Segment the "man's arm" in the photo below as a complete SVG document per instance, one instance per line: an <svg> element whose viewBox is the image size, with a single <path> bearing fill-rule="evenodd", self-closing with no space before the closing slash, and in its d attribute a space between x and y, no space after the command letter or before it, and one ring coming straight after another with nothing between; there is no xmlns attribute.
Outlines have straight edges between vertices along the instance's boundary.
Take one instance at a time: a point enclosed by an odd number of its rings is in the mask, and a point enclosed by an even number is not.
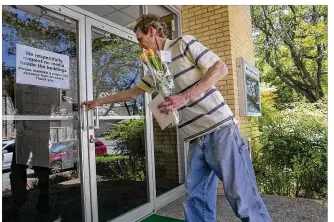
<svg viewBox="0 0 334 222"><path fill-rule="evenodd" d="M101 106L99 105L114 103L125 102L136 99L139 95L144 94L142 93L146 92L137 86L127 90L121 91L113 95L98 99L84 102L82 103L88 105L88 110L92 109L97 106Z"/></svg>
<svg viewBox="0 0 334 222"><path fill-rule="evenodd" d="M172 97L166 98L165 102L161 103L158 107L159 108L161 113L169 114L173 109L177 109L188 103L189 101L194 99L200 95L202 93L206 91L213 86L220 80L225 77L228 73L228 69L226 65L223 61L219 59L219 60L212 65L207 72L203 78L195 85L189 89L184 92Z"/></svg>

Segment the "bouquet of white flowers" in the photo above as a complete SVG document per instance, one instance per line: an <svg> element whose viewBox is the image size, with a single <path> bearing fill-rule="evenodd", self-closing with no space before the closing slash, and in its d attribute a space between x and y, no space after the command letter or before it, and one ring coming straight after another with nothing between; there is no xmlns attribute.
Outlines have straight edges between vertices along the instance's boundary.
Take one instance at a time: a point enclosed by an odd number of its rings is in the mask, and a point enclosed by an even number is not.
<svg viewBox="0 0 334 222"><path fill-rule="evenodd" d="M153 86L155 89L164 99L168 97L176 95L175 94L174 77L170 70L165 62L163 62L159 54L154 52L152 49L145 50L144 48L142 55L141 53L141 59L143 62L147 67L149 71L149 75L151 76L154 81L154 86ZM179 119L179 115L176 109L173 112L174 118L173 122L167 127L173 127L178 125L180 121Z"/></svg>

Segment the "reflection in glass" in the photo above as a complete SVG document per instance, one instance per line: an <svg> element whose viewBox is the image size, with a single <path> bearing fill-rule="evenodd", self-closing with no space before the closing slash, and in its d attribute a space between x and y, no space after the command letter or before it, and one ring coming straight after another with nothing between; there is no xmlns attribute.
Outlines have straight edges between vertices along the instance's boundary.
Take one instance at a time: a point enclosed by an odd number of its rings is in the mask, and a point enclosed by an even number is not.
<svg viewBox="0 0 334 222"><path fill-rule="evenodd" d="M259 82L260 81L256 80L248 75L246 75L247 96L247 112L250 113L259 113L260 111L260 89Z"/></svg>
<svg viewBox="0 0 334 222"><path fill-rule="evenodd" d="M140 60L140 51L138 45L130 41L109 33L104 32L93 28L92 44L93 58L93 93L94 99L111 95L121 91L129 89L135 86L135 83L140 79L142 72L142 64ZM143 97L141 96L135 100L128 102L103 105L99 110L99 114L102 116L124 116L141 115L143 111L142 103Z"/></svg>
<svg viewBox="0 0 334 222"><path fill-rule="evenodd" d="M123 103L109 104L104 105L99 109L100 123L99 129L95 130L95 137L107 150L107 154L103 156L96 156L96 163L98 206L99 221L108 221L148 202L148 183L146 169L145 134L144 131L145 122L143 118L144 114L143 103L143 95L135 100ZM132 88L142 75L142 65L140 61L140 52L137 44L112 34L94 28L92 31L92 46L93 92L94 98L99 98L114 94L120 91Z"/></svg>
<svg viewBox="0 0 334 222"><path fill-rule="evenodd" d="M181 185L184 181L180 180L178 146L177 137L177 133L176 128L167 128L162 130L154 118L153 123L154 149L155 163L155 169L156 191L156 195L157 197Z"/></svg>
<svg viewBox="0 0 334 222"><path fill-rule="evenodd" d="M3 221L52 221L65 220L81 221L81 189L80 180L76 169L77 157L77 146L59 145L66 143L63 141L71 141L77 144L78 134L78 115L77 110L72 108L78 103L77 62L76 48L77 42L76 30L77 22L68 18L64 19L61 15L54 16L46 10L35 6L2 6L2 43L3 49L2 76L3 88L2 95L3 107L2 116L11 118L15 116L14 120L3 120L3 149L3 176L3 208ZM37 49L55 53L69 57L69 89L60 89L55 85L48 87L20 83L16 83L17 56L16 44L27 46ZM45 120L45 117L61 117L66 115L69 120ZM56 150L52 149L54 143L57 148Z"/></svg>

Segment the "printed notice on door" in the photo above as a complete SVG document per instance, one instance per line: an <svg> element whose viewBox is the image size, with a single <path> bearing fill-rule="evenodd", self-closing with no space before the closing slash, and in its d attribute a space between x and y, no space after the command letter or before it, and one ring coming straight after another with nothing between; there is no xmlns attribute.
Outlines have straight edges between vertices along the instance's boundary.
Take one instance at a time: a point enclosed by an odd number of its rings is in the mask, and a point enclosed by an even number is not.
<svg viewBox="0 0 334 222"><path fill-rule="evenodd" d="M35 48L19 44L16 44L16 83L34 85L57 88L65 89L69 89L69 56L64 55L55 53L48 51Z"/></svg>

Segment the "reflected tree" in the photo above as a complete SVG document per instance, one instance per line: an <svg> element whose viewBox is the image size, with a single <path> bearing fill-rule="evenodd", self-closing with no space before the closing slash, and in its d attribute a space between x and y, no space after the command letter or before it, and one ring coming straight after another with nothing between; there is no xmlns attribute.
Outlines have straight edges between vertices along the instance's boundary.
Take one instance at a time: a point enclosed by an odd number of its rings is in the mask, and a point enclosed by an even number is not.
<svg viewBox="0 0 334 222"><path fill-rule="evenodd" d="M74 20L71 25L61 21L52 21L39 16L24 12L9 6L2 7L3 37L3 80L3 88L8 95L15 96L13 91L15 72L15 64L16 47L16 43L69 56L70 58L70 84L71 98L72 102L76 102L77 94L77 75L78 71L77 60L77 41L76 26ZM128 89L134 85L136 80L140 78L141 68L139 57L140 52L136 44L128 40L126 40L114 35L95 35L92 39L93 71L94 93L94 98L110 95L118 91ZM129 116L141 113L142 96L136 100L124 104ZM108 104L102 108L100 115L109 115L115 106ZM12 78L8 76L10 69ZM10 65L9 60L12 60Z"/></svg>

